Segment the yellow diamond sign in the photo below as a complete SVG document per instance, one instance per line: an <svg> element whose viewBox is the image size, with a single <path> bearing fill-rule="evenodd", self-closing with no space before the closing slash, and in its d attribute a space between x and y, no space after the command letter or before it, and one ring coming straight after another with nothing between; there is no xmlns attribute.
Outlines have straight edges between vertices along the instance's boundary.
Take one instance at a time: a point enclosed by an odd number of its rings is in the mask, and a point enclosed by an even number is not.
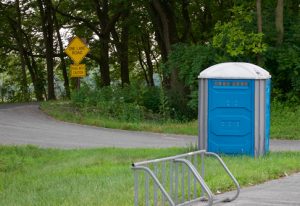
<svg viewBox="0 0 300 206"><path fill-rule="evenodd" d="M85 77L86 75L86 65L84 64L80 64L76 65L72 64L70 66L70 76L73 77Z"/></svg>
<svg viewBox="0 0 300 206"><path fill-rule="evenodd" d="M90 49L86 46L86 45L79 37L75 36L71 41L65 50L65 53L73 60L75 64L79 64L88 53Z"/></svg>

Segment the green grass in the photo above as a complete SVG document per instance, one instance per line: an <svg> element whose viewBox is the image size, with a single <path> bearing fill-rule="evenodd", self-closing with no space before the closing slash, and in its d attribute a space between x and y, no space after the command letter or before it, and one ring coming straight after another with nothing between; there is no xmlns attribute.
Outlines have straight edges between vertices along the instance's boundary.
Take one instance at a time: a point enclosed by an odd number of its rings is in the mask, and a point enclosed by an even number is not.
<svg viewBox="0 0 300 206"><path fill-rule="evenodd" d="M152 121L136 122L121 121L121 120L107 118L102 116L98 113L84 112L80 110L73 108L69 102L43 102L41 105L41 109L51 116L60 120L65 121L77 123L118 129L141 131L145 131L162 133L166 133L190 135L197 135L197 121L185 122L185 123L166 121L168 122L156 122ZM283 139L300 140L300 106L288 107L281 104L273 104L271 111L271 138L276 139Z"/></svg>
<svg viewBox="0 0 300 206"><path fill-rule="evenodd" d="M41 108L44 112L53 117L59 120L64 121L82 124L104 127L108 128L128 130L141 131L145 131L161 133L186 134L184 135L197 135L197 121L182 123L171 121L164 122L144 121L145 122L137 121L124 121L113 118L109 118L105 117L98 113L87 112L74 108L69 102L65 101L52 101L48 102L41 102Z"/></svg>
<svg viewBox="0 0 300 206"><path fill-rule="evenodd" d="M183 153L188 151L188 148L154 149L119 149L113 148L68 150L42 149L31 146L22 147L4 146L0 146L0 205L10 206L27 205L101 205L109 206L114 205L128 206L133 204L133 193L134 184L133 173L131 169L131 163L138 161ZM264 157L255 160L249 157L223 157L226 163L242 186L246 186L266 181L270 179L278 178L288 174L300 171L300 152L283 152L281 153L272 153ZM208 165L206 173L207 181L214 191L218 190L223 192L233 187L229 180L224 180L224 173L220 173L221 170L216 169L213 161L209 159L206 161Z"/></svg>
<svg viewBox="0 0 300 206"><path fill-rule="evenodd" d="M300 106L286 106L282 104L273 104L273 106L271 112L271 134L272 138L281 139L291 139L300 140Z"/></svg>

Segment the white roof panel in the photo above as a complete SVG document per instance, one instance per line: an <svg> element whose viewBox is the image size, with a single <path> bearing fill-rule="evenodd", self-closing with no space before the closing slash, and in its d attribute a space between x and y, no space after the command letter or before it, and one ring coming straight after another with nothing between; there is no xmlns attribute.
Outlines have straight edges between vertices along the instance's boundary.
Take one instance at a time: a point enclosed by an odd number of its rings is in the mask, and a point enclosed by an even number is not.
<svg viewBox="0 0 300 206"><path fill-rule="evenodd" d="M271 78L271 76L268 71L256 65L250 63L238 62L228 62L226 63L222 63L214 65L204 70L199 74L198 78L207 78L226 79L267 79Z"/></svg>

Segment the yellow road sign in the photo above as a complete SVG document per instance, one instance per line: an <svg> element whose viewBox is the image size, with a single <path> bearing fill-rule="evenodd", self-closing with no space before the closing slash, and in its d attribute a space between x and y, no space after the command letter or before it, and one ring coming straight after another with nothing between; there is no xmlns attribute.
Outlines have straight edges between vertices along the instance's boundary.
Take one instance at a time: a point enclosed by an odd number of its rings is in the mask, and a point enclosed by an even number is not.
<svg viewBox="0 0 300 206"><path fill-rule="evenodd" d="M75 36L71 41L65 50L65 53L73 60L75 64L79 64L88 53L90 49L86 46L86 45L79 37Z"/></svg>
<svg viewBox="0 0 300 206"><path fill-rule="evenodd" d="M70 66L70 76L73 77L85 77L86 75L86 65L84 64L80 64L76 65L72 64Z"/></svg>

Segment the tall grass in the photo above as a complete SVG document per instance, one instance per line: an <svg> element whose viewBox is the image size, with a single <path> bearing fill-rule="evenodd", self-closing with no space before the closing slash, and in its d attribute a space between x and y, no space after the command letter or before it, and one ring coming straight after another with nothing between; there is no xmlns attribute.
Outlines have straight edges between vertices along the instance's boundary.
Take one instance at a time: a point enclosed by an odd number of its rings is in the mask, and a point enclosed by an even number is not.
<svg viewBox="0 0 300 206"><path fill-rule="evenodd" d="M125 120L121 118L110 117L90 108L80 108L75 106L70 102L65 101L61 102L54 101L50 102L45 102L41 103L41 109L49 115L60 120L70 122L110 128L119 129L139 131L145 131L161 133L185 134L188 135L197 135L197 121L183 122L178 121L170 119L151 119L153 120L146 119L142 119L138 121L134 120Z"/></svg>
<svg viewBox="0 0 300 206"><path fill-rule="evenodd" d="M271 134L272 138L281 139L291 139L291 140L295 139L300 140L300 105L291 105L274 102L273 102L271 110Z"/></svg>

